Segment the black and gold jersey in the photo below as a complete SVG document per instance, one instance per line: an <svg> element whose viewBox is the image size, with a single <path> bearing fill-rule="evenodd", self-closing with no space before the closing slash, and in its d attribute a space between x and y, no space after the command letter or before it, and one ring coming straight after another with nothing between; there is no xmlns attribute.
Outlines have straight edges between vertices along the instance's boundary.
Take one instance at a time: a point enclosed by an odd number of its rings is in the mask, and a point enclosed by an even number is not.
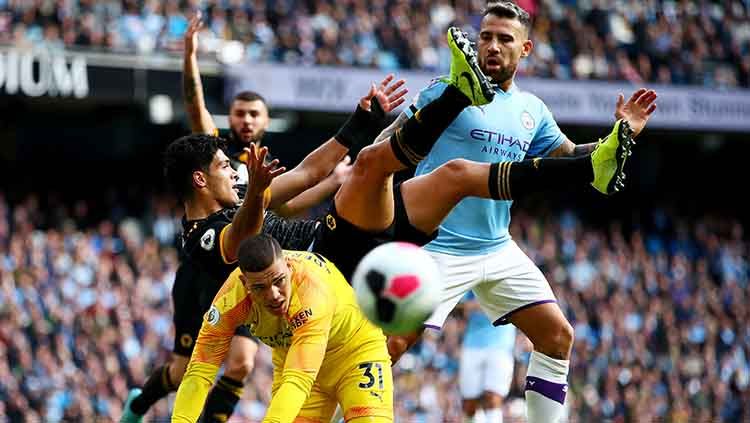
<svg viewBox="0 0 750 423"><path fill-rule="evenodd" d="M228 262L224 256L222 248L222 235L227 226L231 223L238 207L224 208L203 219L188 221L183 219L182 250L183 259L194 261L197 266L221 284L236 266L234 262ZM281 217L269 211L264 214L263 233L273 236L279 242L283 249L298 250L307 250L315 238L315 233L318 222L314 220L290 220Z"/></svg>
<svg viewBox="0 0 750 423"><path fill-rule="evenodd" d="M232 221L238 207L221 210L203 219L188 221L183 219L182 247L180 257L180 263L172 293L174 310L175 338L174 352L184 356L190 356L200 328L203 314L207 311L214 297L231 272L236 268L236 263L226 263L221 250L221 234ZM267 211L264 216L262 231L276 238L284 249L295 250L307 250L315 240L318 222L313 220L289 220Z"/></svg>

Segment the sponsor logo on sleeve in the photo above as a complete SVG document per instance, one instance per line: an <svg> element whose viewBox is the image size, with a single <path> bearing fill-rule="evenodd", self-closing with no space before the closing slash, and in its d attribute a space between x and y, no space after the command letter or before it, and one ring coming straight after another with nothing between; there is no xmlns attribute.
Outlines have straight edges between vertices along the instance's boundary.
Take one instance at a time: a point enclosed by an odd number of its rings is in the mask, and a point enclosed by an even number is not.
<svg viewBox="0 0 750 423"><path fill-rule="evenodd" d="M205 318L206 322L211 325L214 326L219 322L220 318L220 313L218 309L215 305L212 305L208 312L206 313Z"/></svg>

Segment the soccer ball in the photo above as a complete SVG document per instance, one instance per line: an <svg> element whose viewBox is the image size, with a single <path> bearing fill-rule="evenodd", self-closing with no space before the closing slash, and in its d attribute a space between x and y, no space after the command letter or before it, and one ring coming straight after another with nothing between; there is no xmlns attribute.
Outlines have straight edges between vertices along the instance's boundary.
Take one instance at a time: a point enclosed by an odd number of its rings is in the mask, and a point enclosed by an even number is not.
<svg viewBox="0 0 750 423"><path fill-rule="evenodd" d="M389 334L400 335L411 333L418 330L435 309L441 300L442 288L438 267L428 253L413 244L401 242L391 242L379 246L368 253L358 265L354 273L352 282L360 308L369 320Z"/></svg>

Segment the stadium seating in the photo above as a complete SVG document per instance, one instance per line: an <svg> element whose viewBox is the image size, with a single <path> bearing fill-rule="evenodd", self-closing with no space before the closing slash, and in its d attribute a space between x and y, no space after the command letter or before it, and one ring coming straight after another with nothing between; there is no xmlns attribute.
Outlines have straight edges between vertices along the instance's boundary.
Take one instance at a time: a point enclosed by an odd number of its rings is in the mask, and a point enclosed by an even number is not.
<svg viewBox="0 0 750 423"><path fill-rule="evenodd" d="M182 47L182 35L195 5L200 3L206 23L201 45L203 53L217 53L227 40L239 40L249 61L260 62L378 67L385 70L420 69L446 73L450 59L444 39L445 28L450 24L477 28L484 1L372 0L318 1L218 0L202 2L143 0L81 1L62 2L0 1L0 43L19 46L46 45L52 48L82 48L125 53L154 53L180 54ZM613 2L578 2L567 0L526 0L518 2L536 18L531 34L536 46L531 58L522 64L521 74L565 79L626 80L637 83L695 84L721 88L750 87L750 13L746 2L643 2L632 0Z"/></svg>

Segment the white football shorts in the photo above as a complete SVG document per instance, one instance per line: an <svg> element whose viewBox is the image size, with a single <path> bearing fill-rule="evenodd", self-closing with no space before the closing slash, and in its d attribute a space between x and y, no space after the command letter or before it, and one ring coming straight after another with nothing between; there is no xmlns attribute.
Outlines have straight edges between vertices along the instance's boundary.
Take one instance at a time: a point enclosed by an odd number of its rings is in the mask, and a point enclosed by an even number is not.
<svg viewBox="0 0 750 423"><path fill-rule="evenodd" d="M459 256L429 251L430 256L437 262L441 273L444 289L442 302L425 324L426 328L440 329L447 317L466 292L472 289L482 309L489 319L495 326L509 323L508 317L515 312L533 305L557 301L547 280L539 269L512 239L498 250L488 254L476 256Z"/></svg>

